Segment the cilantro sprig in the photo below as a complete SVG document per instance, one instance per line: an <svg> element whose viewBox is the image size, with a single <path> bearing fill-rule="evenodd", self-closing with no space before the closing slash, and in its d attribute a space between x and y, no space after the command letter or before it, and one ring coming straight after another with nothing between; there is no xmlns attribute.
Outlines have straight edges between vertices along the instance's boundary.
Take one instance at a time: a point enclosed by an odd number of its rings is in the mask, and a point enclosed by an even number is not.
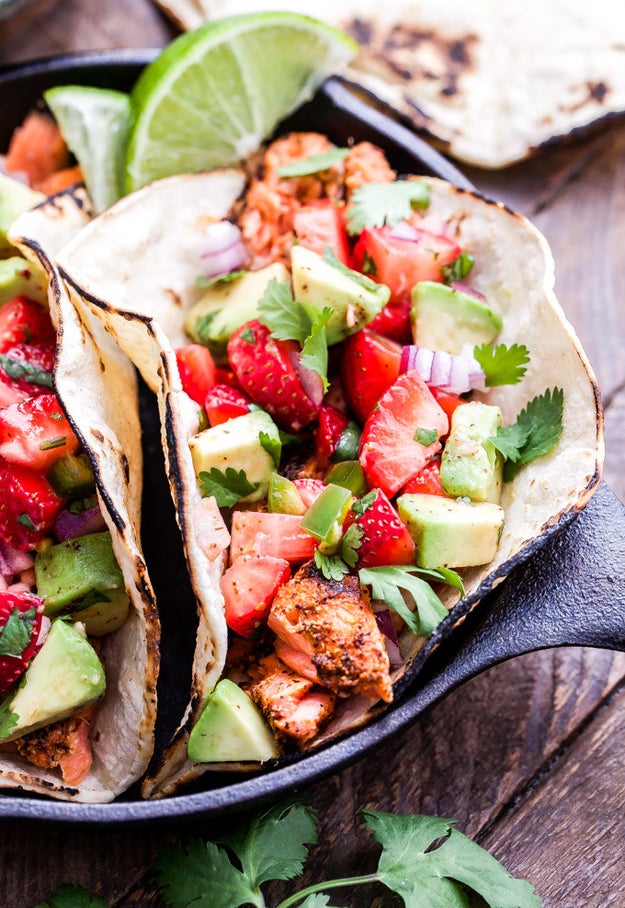
<svg viewBox="0 0 625 908"><path fill-rule="evenodd" d="M473 355L485 373L485 384L489 387L519 383L526 371L525 365L530 361L529 351L525 345L514 344L509 347L502 343L496 346L486 343L474 348Z"/></svg>
<svg viewBox="0 0 625 908"><path fill-rule="evenodd" d="M398 614L415 634L428 637L448 614L448 610L428 582L417 575L425 573L420 567L410 566L392 566L361 568L359 572L360 583L371 587L372 598L384 601L390 609ZM463 584L458 574L448 569L429 570L427 572L428 579L454 586L464 595ZM407 593L415 604L414 612L406 602L403 592Z"/></svg>
<svg viewBox="0 0 625 908"><path fill-rule="evenodd" d="M555 387L533 398L519 414L515 422L508 426L498 428L496 436L490 436L489 441L504 455L504 480L509 481L515 477L521 467L529 462L550 452L560 439L563 428L563 407L564 395L562 389Z"/></svg>
<svg viewBox="0 0 625 908"><path fill-rule="evenodd" d="M259 487L259 483L250 483L243 469L238 471L231 467L226 468L225 472L213 466L209 472L203 471L199 472L200 488L203 497L214 496L218 507L232 507L243 498L251 494Z"/></svg>
<svg viewBox="0 0 625 908"><path fill-rule="evenodd" d="M370 227L380 227L386 224L393 225L410 217L414 209L427 209L430 199L429 188L424 182L413 180L402 180L389 183L368 183L357 189L352 195L347 221L348 230L352 234L358 234L364 229Z"/></svg>
<svg viewBox="0 0 625 908"><path fill-rule="evenodd" d="M293 161L280 167L276 168L277 175L283 178L311 175L326 170L342 161L349 154L349 149L345 147L335 147L325 152L313 155L303 159Z"/></svg>
<svg viewBox="0 0 625 908"><path fill-rule="evenodd" d="M31 384L35 384L44 387L53 388L53 381L51 373L34 365L29 361L11 357L5 354L0 354L0 365L8 377L16 380L21 379Z"/></svg>
<svg viewBox="0 0 625 908"><path fill-rule="evenodd" d="M475 262L474 256L466 252L461 252L454 260L441 266L441 273L444 280L448 285L453 282L462 281L471 271Z"/></svg>
<svg viewBox="0 0 625 908"><path fill-rule="evenodd" d="M22 612L16 606L11 612L4 626L0 631L0 656L8 656L19 658L29 644L37 609L32 608Z"/></svg>

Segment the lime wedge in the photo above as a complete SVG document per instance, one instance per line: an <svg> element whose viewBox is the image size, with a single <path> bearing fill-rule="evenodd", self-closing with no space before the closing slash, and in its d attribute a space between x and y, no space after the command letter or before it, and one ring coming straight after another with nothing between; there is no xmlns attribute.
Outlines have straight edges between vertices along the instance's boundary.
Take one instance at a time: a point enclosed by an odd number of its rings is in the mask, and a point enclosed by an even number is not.
<svg viewBox="0 0 625 908"><path fill-rule="evenodd" d="M239 15L207 23L173 41L142 74L131 94L135 123L130 139L127 162L129 190L136 189L155 179L183 172L194 172L232 164L248 156L273 132L278 122L311 96L323 80L355 56L359 46L343 32L309 17L289 12L270 12Z"/></svg>
<svg viewBox="0 0 625 908"><path fill-rule="evenodd" d="M100 213L123 195L125 176L125 157L128 135L131 123L131 109L128 95L112 90L69 85L52 88L44 93L45 99L56 119L66 142L80 164L84 174L86 185L96 211Z"/></svg>

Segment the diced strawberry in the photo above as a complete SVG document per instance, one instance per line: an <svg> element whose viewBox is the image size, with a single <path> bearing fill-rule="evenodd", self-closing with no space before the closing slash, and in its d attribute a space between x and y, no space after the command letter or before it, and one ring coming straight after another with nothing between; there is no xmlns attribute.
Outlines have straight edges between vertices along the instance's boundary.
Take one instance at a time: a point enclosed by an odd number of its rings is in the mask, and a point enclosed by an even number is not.
<svg viewBox="0 0 625 908"><path fill-rule="evenodd" d="M357 267L377 282L387 285L391 290L391 301L408 297L416 283L424 280L443 281L441 269L443 265L455 260L461 252L460 246L448 237L433 234L423 230L414 230L414 240L397 236L392 227L386 225L379 228L367 228L363 230L354 249L354 259Z"/></svg>
<svg viewBox="0 0 625 908"><path fill-rule="evenodd" d="M0 538L21 551L29 551L50 532L61 509L63 502L54 492L44 477L26 468L12 465L0 460Z"/></svg>
<svg viewBox="0 0 625 908"><path fill-rule="evenodd" d="M272 337L269 328L254 320L247 323L232 334L228 344L228 359L240 385L253 401L267 411L281 428L292 433L298 433L317 416L320 405L316 405L306 393L292 360L300 353L297 342L278 340Z"/></svg>
<svg viewBox="0 0 625 908"><path fill-rule="evenodd" d="M466 401L460 396L436 387L430 387L430 391L446 414L450 420L456 408L461 404L466 403Z"/></svg>
<svg viewBox="0 0 625 908"><path fill-rule="evenodd" d="M30 185L34 186L53 172L67 166L69 162L68 149L59 127L51 117L38 111L33 111L13 133L5 160L6 172L24 172L29 179Z"/></svg>
<svg viewBox="0 0 625 908"><path fill-rule="evenodd" d="M24 392L28 397L48 393L52 386L52 374L54 363L54 343L33 344L25 343L16 343L4 349L0 355L0 381L7 385L9 389Z"/></svg>
<svg viewBox="0 0 625 908"><path fill-rule="evenodd" d="M57 459L63 455L76 453L80 444L61 408L55 395L50 393L40 395L0 409L0 455L5 461L26 467L38 472L46 473Z"/></svg>
<svg viewBox="0 0 625 908"><path fill-rule="evenodd" d="M226 624L234 631L245 638L250 635L265 621L274 597L278 589L290 576L290 566L286 560L268 555L243 555L235 560L221 578L221 589L224 596Z"/></svg>
<svg viewBox="0 0 625 908"><path fill-rule="evenodd" d="M4 694L23 674L37 651L41 648L45 636L42 631L44 600L28 592L13 593L8 591L0 593L0 695Z"/></svg>
<svg viewBox="0 0 625 908"><path fill-rule="evenodd" d="M190 344L176 349L175 354L183 389L199 406L204 406L207 395L216 382L216 367L209 349L200 344Z"/></svg>
<svg viewBox="0 0 625 908"><path fill-rule="evenodd" d="M416 370L412 370L401 375L382 397L377 407L366 420L361 440L360 461L370 486L382 489L390 499L440 450L439 438L448 433L449 423L448 418ZM427 435L434 432L434 440L426 444Z"/></svg>
<svg viewBox="0 0 625 908"><path fill-rule="evenodd" d="M365 505L358 508L362 513L352 511L348 518L348 525L354 524L362 530L357 564L358 568L392 565L414 564L416 551L414 542L407 528L382 490L377 488L372 494L372 501L368 496L364 499Z"/></svg>
<svg viewBox="0 0 625 908"><path fill-rule="evenodd" d="M403 296L396 300L391 300L368 325L370 330L398 343L403 344L411 344L412 336L410 311L411 313L411 302L409 296Z"/></svg>
<svg viewBox="0 0 625 908"><path fill-rule="evenodd" d="M310 534L301 528L301 516L288 514L250 511L235 511L232 518L230 556L231 563L243 555L269 555L284 559L290 563L300 563L313 557L315 548L315 540Z"/></svg>
<svg viewBox="0 0 625 908"><path fill-rule="evenodd" d="M342 412L329 404L324 404L320 409L317 428L315 434L315 446L318 459L322 465L327 465L329 459L335 451L339 443L342 434L348 424L348 417Z"/></svg>
<svg viewBox="0 0 625 908"><path fill-rule="evenodd" d="M401 347L394 342L375 333L366 327L346 340L343 345L344 353L341 368L341 379L347 402L357 417L363 424L384 393L399 376L401 357Z"/></svg>
<svg viewBox="0 0 625 908"><path fill-rule="evenodd" d="M345 264L349 264L349 248L347 235L344 225L341 211L336 206L331 199L318 199L298 209L294 215L294 231L299 243L309 249L319 254L323 254L325 248L330 247L338 259Z"/></svg>
<svg viewBox="0 0 625 908"><path fill-rule="evenodd" d="M208 420L211 427L221 424L231 419L249 412L251 401L245 394L229 384L220 383L213 386L207 395L204 405Z"/></svg>
<svg viewBox="0 0 625 908"><path fill-rule="evenodd" d="M24 296L19 296L4 304L0 309L0 353L14 345L25 343L31 344L52 343L55 339L55 334L49 313L44 307Z"/></svg>
<svg viewBox="0 0 625 908"><path fill-rule="evenodd" d="M301 479L294 479L293 482L296 487L304 505L308 509L317 499L326 487L326 483L321 479L303 478Z"/></svg>
<svg viewBox="0 0 625 908"><path fill-rule="evenodd" d="M435 458L424 466L422 470L410 479L402 489L402 494L428 494L448 497L442 486L440 479L440 458Z"/></svg>

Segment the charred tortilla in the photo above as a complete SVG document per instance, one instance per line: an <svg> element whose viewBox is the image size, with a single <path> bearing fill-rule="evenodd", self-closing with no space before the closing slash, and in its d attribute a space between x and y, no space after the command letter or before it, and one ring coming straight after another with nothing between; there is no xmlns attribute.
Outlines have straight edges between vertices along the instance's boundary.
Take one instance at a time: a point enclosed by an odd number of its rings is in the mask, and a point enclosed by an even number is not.
<svg viewBox="0 0 625 908"><path fill-rule="evenodd" d="M143 788L146 796L164 796L209 767L191 763L185 755L189 731L223 668L228 640L218 581L223 567L223 547L202 545L198 529L202 505L187 439L197 428L197 408L182 391L173 348L187 341L183 328L186 313L199 296L197 281L202 230L206 222L227 217L245 185L244 171L229 169L162 180L126 198L85 227L57 257L68 285L83 298L84 311L96 315L159 397L168 474L198 605L198 632L190 700L170 748ZM505 423L513 420L529 399L550 386L564 387L563 434L551 453L527 465L505 488L501 503L506 513L505 529L493 563L463 571L467 596L488 585L490 576L505 577L506 566L550 526L584 506L599 481L603 456L602 419L596 383L581 346L555 298L553 262L545 240L527 220L502 206L438 180L426 178L432 198L422 226L453 238L477 260L471 284L496 303L505 323L499 341L527 345L532 363L522 383L490 390L488 400L501 406ZM321 738L326 740L367 720L372 704L353 699L337 714ZM410 662L421 642L407 641Z"/></svg>

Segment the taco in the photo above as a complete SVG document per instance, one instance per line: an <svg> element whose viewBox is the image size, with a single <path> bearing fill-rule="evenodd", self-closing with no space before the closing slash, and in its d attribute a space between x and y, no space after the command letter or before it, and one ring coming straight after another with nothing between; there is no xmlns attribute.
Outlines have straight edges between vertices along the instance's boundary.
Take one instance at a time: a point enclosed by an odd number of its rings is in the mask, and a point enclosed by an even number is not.
<svg viewBox="0 0 625 908"><path fill-rule="evenodd" d="M167 469L198 607L198 631L190 702L173 741L143 787L145 796L163 796L210 768L257 767L294 747L303 752L362 723L393 696L393 686L405 675L427 636L460 596L457 571L472 602L480 598L545 530L584 507L600 478L603 448L599 397L590 366L553 293L553 265L546 242L528 221L498 204L434 178L396 179L382 152L365 142L340 150L318 134L296 134L278 140L246 166L165 179L128 196L87 225L57 256L64 278L133 362L159 398Z"/></svg>
<svg viewBox="0 0 625 908"><path fill-rule="evenodd" d="M0 786L81 802L108 802L142 777L153 753L159 632L155 600L139 541L142 469L136 371L94 318L74 307L53 263L53 255L90 219L89 203L83 190L77 189L53 197L16 219L8 232L13 261L22 258L22 274L36 273L48 288L48 301L17 294L0 309L2 407L0 411L0 449L2 589L0 596Z"/></svg>

